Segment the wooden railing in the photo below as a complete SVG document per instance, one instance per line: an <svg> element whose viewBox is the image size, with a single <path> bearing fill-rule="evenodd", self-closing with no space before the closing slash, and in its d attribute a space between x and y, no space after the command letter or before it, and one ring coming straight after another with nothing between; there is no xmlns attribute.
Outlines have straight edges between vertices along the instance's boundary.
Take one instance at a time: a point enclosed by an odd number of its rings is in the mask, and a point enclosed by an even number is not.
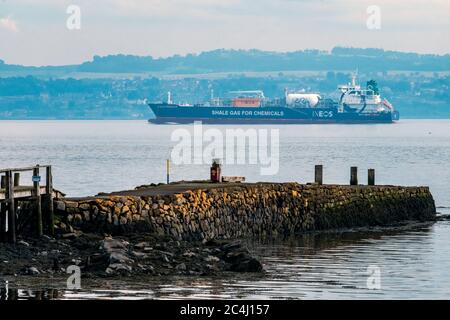
<svg viewBox="0 0 450 320"><path fill-rule="evenodd" d="M30 167L14 168L0 169L1 182L0 189L0 240L15 243L17 227L16 225L17 215L17 201L30 201L35 202L34 216L36 223L36 232L38 237L44 235L44 221L46 226L46 230L50 236L54 236L54 220L53 197L52 169L50 165L37 165ZM20 185L20 173L32 171L32 185ZM45 178L45 186L41 187L41 169L45 169L46 173ZM43 220L43 208L46 215Z"/></svg>

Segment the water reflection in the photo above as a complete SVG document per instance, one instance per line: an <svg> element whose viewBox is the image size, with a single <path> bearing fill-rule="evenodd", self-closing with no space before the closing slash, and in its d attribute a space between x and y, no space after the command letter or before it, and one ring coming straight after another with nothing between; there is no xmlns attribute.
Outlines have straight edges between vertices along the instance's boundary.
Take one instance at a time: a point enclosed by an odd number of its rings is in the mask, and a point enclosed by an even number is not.
<svg viewBox="0 0 450 320"><path fill-rule="evenodd" d="M97 279L82 279L82 290L76 291L65 290L65 279L55 280L23 279L21 283L3 284L0 290L0 299L176 299L221 299L230 298L255 299L266 298L297 299L336 298L340 299L357 298L450 298L450 249L448 245L450 238L450 221L440 221L434 224L422 224L404 229L376 230L369 232L350 232L310 234L282 239L273 239L262 241L252 241L247 244L255 254L261 258L266 271L263 275L233 274L217 277L122 278L113 280ZM367 287L368 266L377 266L380 270L380 290L372 290ZM41 290L50 287L55 289Z"/></svg>
<svg viewBox="0 0 450 320"><path fill-rule="evenodd" d="M25 289L9 288L9 284L6 280L3 285L0 289L0 300L52 300L61 298L62 296L59 290L55 289L35 290L30 289L26 290Z"/></svg>

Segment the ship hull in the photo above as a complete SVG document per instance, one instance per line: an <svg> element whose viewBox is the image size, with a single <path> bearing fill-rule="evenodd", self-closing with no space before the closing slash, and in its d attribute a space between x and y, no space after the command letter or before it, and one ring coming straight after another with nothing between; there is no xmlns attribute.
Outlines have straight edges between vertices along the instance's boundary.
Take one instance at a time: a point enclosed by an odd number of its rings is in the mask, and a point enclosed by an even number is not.
<svg viewBox="0 0 450 320"><path fill-rule="evenodd" d="M399 118L397 112L364 113L352 112L340 113L334 108L300 108L274 107L251 108L237 107L214 107L192 106L187 107L175 105L161 104L148 104L155 115L155 118L149 120L149 122L159 124L168 124L172 123L181 124L188 124L197 121L207 124L321 124L344 123L391 123Z"/></svg>

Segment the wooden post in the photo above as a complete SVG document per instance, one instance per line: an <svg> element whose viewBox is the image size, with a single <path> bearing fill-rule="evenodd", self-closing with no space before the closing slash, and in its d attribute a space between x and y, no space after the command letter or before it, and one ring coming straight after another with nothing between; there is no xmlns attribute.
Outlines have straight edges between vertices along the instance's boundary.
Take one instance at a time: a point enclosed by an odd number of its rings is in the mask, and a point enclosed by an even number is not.
<svg viewBox="0 0 450 320"><path fill-rule="evenodd" d="M0 242L6 242L6 221L7 223L6 214L7 214L6 207L6 203L4 202L0 202Z"/></svg>
<svg viewBox="0 0 450 320"><path fill-rule="evenodd" d="M323 183L323 165L316 165L315 168L315 183L319 185L322 185Z"/></svg>
<svg viewBox="0 0 450 320"><path fill-rule="evenodd" d="M169 184L170 180L170 161L168 158L166 162L167 176L167 184Z"/></svg>
<svg viewBox="0 0 450 320"><path fill-rule="evenodd" d="M37 230L37 234L39 237L43 235L42 211L41 205L40 186L40 179L39 170L39 166L36 166L33 170L33 196L35 197L36 205L36 210Z"/></svg>
<svg viewBox="0 0 450 320"><path fill-rule="evenodd" d="M46 170L46 207L47 205L46 211L48 214L48 220L49 226L48 230L50 235L54 237L54 217L53 196L53 192L52 173L51 166L48 166Z"/></svg>
<svg viewBox="0 0 450 320"><path fill-rule="evenodd" d="M358 185L358 176L357 178L358 168L356 167L351 167L350 178L350 185Z"/></svg>
<svg viewBox="0 0 450 320"><path fill-rule="evenodd" d="M7 223L6 214L7 214L6 207L6 201L4 202L0 202L0 239L1 243L6 241L6 221ZM0 182L0 189L5 189L6 187L5 175L1 175Z"/></svg>
<svg viewBox="0 0 450 320"><path fill-rule="evenodd" d="M375 169L368 169L368 185L373 186L375 185Z"/></svg>
<svg viewBox="0 0 450 320"><path fill-rule="evenodd" d="M7 207L8 209L8 238L9 242L14 243L16 243L16 217L15 212L14 193L14 189L13 176L12 171L7 171L6 174L6 189L5 198L7 199L8 203Z"/></svg>
<svg viewBox="0 0 450 320"><path fill-rule="evenodd" d="M21 173L17 172L15 173L14 174L14 187L18 187L20 184L20 174Z"/></svg>

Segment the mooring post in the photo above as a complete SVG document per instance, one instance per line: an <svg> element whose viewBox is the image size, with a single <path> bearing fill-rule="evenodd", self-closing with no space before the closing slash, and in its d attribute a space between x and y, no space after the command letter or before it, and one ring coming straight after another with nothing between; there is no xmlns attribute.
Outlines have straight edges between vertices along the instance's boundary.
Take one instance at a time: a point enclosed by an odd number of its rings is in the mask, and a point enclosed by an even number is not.
<svg viewBox="0 0 450 320"><path fill-rule="evenodd" d="M15 173L14 174L14 187L18 187L20 184L20 174L21 173L17 172Z"/></svg>
<svg viewBox="0 0 450 320"><path fill-rule="evenodd" d="M8 238L9 242L14 243L16 243L16 217L15 212L14 193L14 189L13 176L12 171L7 171L6 174L6 188L5 199L7 199L8 217Z"/></svg>
<svg viewBox="0 0 450 320"><path fill-rule="evenodd" d="M167 184L169 184L170 180L170 159L168 159L166 160L166 164L167 180Z"/></svg>
<svg viewBox="0 0 450 320"><path fill-rule="evenodd" d="M374 186L375 184L375 169L368 169L368 185Z"/></svg>
<svg viewBox="0 0 450 320"><path fill-rule="evenodd" d="M315 168L315 183L319 185L322 185L323 183L323 165L316 165Z"/></svg>
<svg viewBox="0 0 450 320"><path fill-rule="evenodd" d="M33 178L32 176L33 184L33 195L35 198L35 206L37 225L37 234L39 237L43 235L42 213L41 201L40 190L40 183L39 166L37 165L33 170Z"/></svg>
<svg viewBox="0 0 450 320"><path fill-rule="evenodd" d="M48 230L50 235L54 237L54 217L53 196L53 190L52 175L52 171L51 166L47 166L46 171L46 203L47 209L46 207L46 212L48 212L48 224L49 222Z"/></svg>
<svg viewBox="0 0 450 320"><path fill-rule="evenodd" d="M0 202L0 242L6 242L6 221L7 223L6 214L6 203L2 202Z"/></svg>
<svg viewBox="0 0 450 320"><path fill-rule="evenodd" d="M6 209L5 206L7 205L2 202L0 202L0 242L5 242L6 240L5 236L6 232ZM1 175L0 180L0 189L4 189L6 184L5 181L5 176L3 175Z"/></svg>
<svg viewBox="0 0 450 320"><path fill-rule="evenodd" d="M358 185L358 176L357 178L358 168L356 167L351 167L350 174L350 185Z"/></svg>

